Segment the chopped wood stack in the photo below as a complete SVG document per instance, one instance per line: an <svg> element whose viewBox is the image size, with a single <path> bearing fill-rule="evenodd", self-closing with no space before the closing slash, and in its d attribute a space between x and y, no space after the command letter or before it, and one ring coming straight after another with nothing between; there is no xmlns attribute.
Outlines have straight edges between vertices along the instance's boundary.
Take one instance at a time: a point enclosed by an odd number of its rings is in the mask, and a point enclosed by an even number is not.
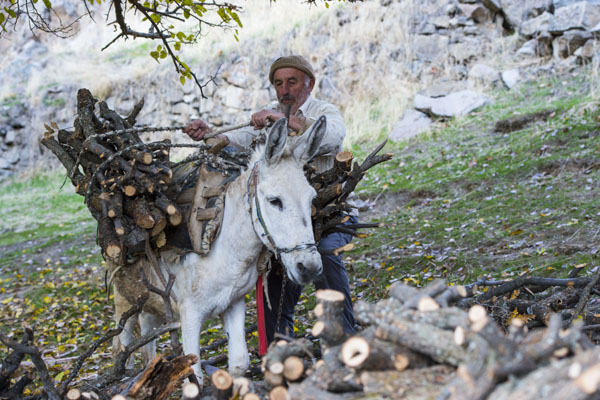
<svg viewBox="0 0 600 400"><path fill-rule="evenodd" d="M342 151L336 155L333 168L316 175L311 168L307 168L307 178L318 194L313 202L313 228L315 235L315 240L319 241L322 235L329 232L340 231L354 235L358 235L357 229L380 226L376 224L346 224L343 228L339 225L346 223L349 219L348 213L352 211L352 207L346 202L358 183L364 176L367 170L376 165L392 158L393 154L387 153L382 155L378 155L386 143L385 141L373 150L361 164L354 162L352 152Z"/></svg>
<svg viewBox="0 0 600 400"><path fill-rule="evenodd" d="M506 334L495 322L482 305L473 305L468 311L452 306L465 297L469 291L460 286L449 286L437 279L421 290L398 282L390 288L390 297L375 304L360 301L355 304L355 316L365 329L349 337L338 328L341 312L335 305L344 296L334 291L319 291L316 295L318 303L314 311L318 318L312 333L321 340L322 358L316 361L311 342L301 339L273 344L263 360L265 380L277 393L284 392L289 399L349 399L365 397L415 399L431 398L450 399L529 399L546 398L593 399L600 387L600 352L582 333L582 323L575 323L570 330L563 330L560 315L552 314L546 329L529 332L521 319L514 319Z"/></svg>
<svg viewBox="0 0 600 400"><path fill-rule="evenodd" d="M99 116L95 111L97 101L87 89L79 89L77 97L77 114L73 131L59 129L55 138L55 130L48 126L42 143L54 153L65 167L77 193L85 196L89 210L98 222L98 240L105 258L124 265L126 256L138 252L144 252L147 242L152 241L152 246L158 248L167 243L164 231L168 225L176 226L182 223L181 209L169 198L169 184L173 175L169 158L168 141L145 145L133 128L144 101L139 102L127 117L122 118L102 101L98 103Z"/></svg>

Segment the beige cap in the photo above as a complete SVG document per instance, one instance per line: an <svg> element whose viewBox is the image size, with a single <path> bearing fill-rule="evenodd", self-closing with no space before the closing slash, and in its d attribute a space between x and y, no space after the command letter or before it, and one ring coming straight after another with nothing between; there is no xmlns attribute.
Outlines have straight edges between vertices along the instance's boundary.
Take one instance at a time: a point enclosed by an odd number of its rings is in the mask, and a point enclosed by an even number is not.
<svg viewBox="0 0 600 400"><path fill-rule="evenodd" d="M297 55L293 55L289 56L281 57L274 61L270 68L269 77L270 82L273 83L274 74L277 69L289 67L297 69L307 74L310 78L315 79L312 67L308 61L304 57Z"/></svg>

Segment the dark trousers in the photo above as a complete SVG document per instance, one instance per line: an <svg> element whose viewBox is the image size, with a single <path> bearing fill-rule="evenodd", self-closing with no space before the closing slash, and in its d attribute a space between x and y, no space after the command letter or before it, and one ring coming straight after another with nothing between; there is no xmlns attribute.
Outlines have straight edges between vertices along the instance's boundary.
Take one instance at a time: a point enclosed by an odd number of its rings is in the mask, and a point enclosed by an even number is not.
<svg viewBox="0 0 600 400"><path fill-rule="evenodd" d="M351 296L348 277L341 255L322 255L323 271L313 282L316 289L331 289L343 292L345 299L343 316L344 330L348 333L353 333L355 324L353 313ZM271 309L269 309L265 300L265 319L267 342L271 343L274 339L280 300L282 293L283 276L285 272L282 267L274 267L267 277L267 286ZM280 318L278 332L286 336L293 337L294 313L294 308L300 298L302 286L296 284L287 279L285 285L282 301L282 310ZM343 246L352 240L352 236L345 233L335 232L321 238L319 247L326 249L336 249ZM357 217L352 217L347 223L357 223Z"/></svg>

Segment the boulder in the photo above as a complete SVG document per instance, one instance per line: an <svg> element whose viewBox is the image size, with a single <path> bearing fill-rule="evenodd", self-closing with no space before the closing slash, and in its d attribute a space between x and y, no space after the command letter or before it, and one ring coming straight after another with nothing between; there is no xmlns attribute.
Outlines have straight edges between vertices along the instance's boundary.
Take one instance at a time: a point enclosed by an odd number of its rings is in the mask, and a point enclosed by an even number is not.
<svg viewBox="0 0 600 400"><path fill-rule="evenodd" d="M476 22L477 23L481 23L488 19L489 15L487 9L480 4L459 4L459 8L462 14L466 17Z"/></svg>
<svg viewBox="0 0 600 400"><path fill-rule="evenodd" d="M584 45L592 36L590 32L583 30L576 29L574 30L569 30L562 35L555 38L552 44L553 52L553 56L556 58L566 58L574 54L576 50Z"/></svg>
<svg viewBox="0 0 600 400"><path fill-rule="evenodd" d="M393 127L389 137L393 141L399 141L407 139L417 135L422 132L428 129L432 122L430 118L424 113L411 109L407 109L401 118Z"/></svg>
<svg viewBox="0 0 600 400"><path fill-rule="evenodd" d="M589 62L596 55L597 55L600 50L600 41L596 40L587 40L585 44L574 52L574 55L583 60Z"/></svg>
<svg viewBox="0 0 600 400"><path fill-rule="evenodd" d="M498 82L500 78L500 75L498 71L488 65L477 63L470 70L468 74L469 85L473 85L482 84L485 86L491 86Z"/></svg>
<svg viewBox="0 0 600 400"><path fill-rule="evenodd" d="M519 34L529 39L548 32L548 28L554 16L548 12L544 12L544 13L536 17L523 22L519 29Z"/></svg>
<svg viewBox="0 0 600 400"><path fill-rule="evenodd" d="M554 13L554 17L551 22L548 28L549 32L555 35L561 34L564 32L575 29L584 30L590 30L600 23L600 3L596 4L586 1L582 1L575 3L556 9Z"/></svg>
<svg viewBox="0 0 600 400"><path fill-rule="evenodd" d="M505 21L512 29L517 30L524 21L542 14L545 11L550 11L552 4L552 0L500 0L502 11L505 17Z"/></svg>
<svg viewBox="0 0 600 400"><path fill-rule="evenodd" d="M486 96L470 90L462 90L464 91L455 92L443 97L435 98L427 98L421 95L415 96L414 103L416 109L431 115L438 117L443 117L447 118L452 117L463 116L485 105L490 104L491 100Z"/></svg>
<svg viewBox="0 0 600 400"><path fill-rule="evenodd" d="M495 13L501 11L502 7L499 0L481 0L481 3L492 12Z"/></svg>
<svg viewBox="0 0 600 400"><path fill-rule="evenodd" d="M465 63L469 61L482 55L482 43L481 39L477 38L468 37L464 37L460 42L456 43L450 45L449 53L452 58L456 63Z"/></svg>
<svg viewBox="0 0 600 400"><path fill-rule="evenodd" d="M420 61L437 62L442 62L446 60L448 52L449 37L444 35L435 34L433 35L415 35L412 48L413 48L415 58Z"/></svg>
<svg viewBox="0 0 600 400"><path fill-rule="evenodd" d="M501 77L503 82L508 89L511 89L517 85L522 79L520 72L518 69L511 69L502 72Z"/></svg>

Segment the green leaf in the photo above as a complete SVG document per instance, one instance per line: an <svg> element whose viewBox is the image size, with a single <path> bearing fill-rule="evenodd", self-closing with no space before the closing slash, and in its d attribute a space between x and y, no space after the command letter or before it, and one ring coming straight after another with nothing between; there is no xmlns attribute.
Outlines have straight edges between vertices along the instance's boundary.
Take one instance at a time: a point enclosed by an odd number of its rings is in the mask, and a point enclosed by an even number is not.
<svg viewBox="0 0 600 400"><path fill-rule="evenodd" d="M184 9L184 18L187 19L189 18L191 14L189 10L190 9L185 8L187 9Z"/></svg>
<svg viewBox="0 0 600 400"><path fill-rule="evenodd" d="M160 58L166 58L167 56L167 52L166 50L162 50L160 53Z"/></svg>
<svg viewBox="0 0 600 400"><path fill-rule="evenodd" d="M152 14L151 17L152 21L154 21L157 25L161 20L161 16L157 14Z"/></svg>
<svg viewBox="0 0 600 400"><path fill-rule="evenodd" d="M4 10L8 13L10 17L14 18L18 17L17 16L16 12L11 9L10 9L6 7L4 7ZM1 20L0 23L2 22Z"/></svg>
<svg viewBox="0 0 600 400"><path fill-rule="evenodd" d="M243 27L243 26L240 19L238 14L232 10L228 8L227 10L232 19L237 23L240 28Z"/></svg>
<svg viewBox="0 0 600 400"><path fill-rule="evenodd" d="M177 41L179 42L175 42L174 45L175 50L179 51L181 48L181 42Z"/></svg>
<svg viewBox="0 0 600 400"><path fill-rule="evenodd" d="M177 33L176 36L179 41L185 41L186 37L186 35L182 32L181 31Z"/></svg>
<svg viewBox="0 0 600 400"><path fill-rule="evenodd" d="M3 24L6 18L4 14L1 11L0 13L0 24Z"/></svg>
<svg viewBox="0 0 600 400"><path fill-rule="evenodd" d="M217 11L218 15L221 17L222 21L227 22L225 23L229 22L230 18L227 14L225 9L223 8L219 8Z"/></svg>
<svg viewBox="0 0 600 400"><path fill-rule="evenodd" d="M43 0L43 2L46 7L46 8L50 9L52 8L52 4L51 4L50 0Z"/></svg>
<svg viewBox="0 0 600 400"><path fill-rule="evenodd" d="M185 76L181 75L180 76L180 81L181 85L184 85L186 80Z"/></svg>
<svg viewBox="0 0 600 400"><path fill-rule="evenodd" d="M326 6L324 7L329 8L329 4L326 0L325 5Z"/></svg>

